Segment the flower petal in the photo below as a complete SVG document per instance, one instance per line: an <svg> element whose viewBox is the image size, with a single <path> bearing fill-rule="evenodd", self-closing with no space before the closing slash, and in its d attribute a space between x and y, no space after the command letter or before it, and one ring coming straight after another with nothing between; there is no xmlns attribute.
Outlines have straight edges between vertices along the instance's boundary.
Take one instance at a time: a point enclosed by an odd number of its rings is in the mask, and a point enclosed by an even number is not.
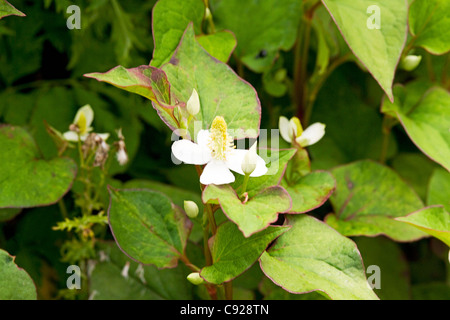
<svg viewBox="0 0 450 320"><path fill-rule="evenodd" d="M72 131L68 131L64 133L63 132L63 136L65 140L74 142L78 142L79 138L78 139L78 134L76 132Z"/></svg>
<svg viewBox="0 0 450 320"><path fill-rule="evenodd" d="M304 131L301 136L296 139L296 142L300 144L303 147L309 146L316 143L317 142L324 136L325 132L325 124L321 123L314 123L306 129Z"/></svg>
<svg viewBox="0 0 450 320"><path fill-rule="evenodd" d="M205 185L213 184L218 185L227 184L231 183L235 181L235 177L228 168L225 162L223 161L211 160L205 167L200 177L200 182Z"/></svg>
<svg viewBox="0 0 450 320"><path fill-rule="evenodd" d="M79 109L76 114L74 121L75 124L77 124L80 119L81 116L83 115L85 119L85 124L86 128L89 128L91 125L93 121L94 117L94 112L90 105L88 104Z"/></svg>
<svg viewBox="0 0 450 320"><path fill-rule="evenodd" d="M279 127L280 133L283 139L290 143L292 142L292 135L290 127L290 122L286 117L282 116L280 116L279 121Z"/></svg>
<svg viewBox="0 0 450 320"><path fill-rule="evenodd" d="M211 159L211 154L209 149L194 143L186 139L175 141L172 145L172 152L177 159L184 162L188 164L202 165L208 163Z"/></svg>
<svg viewBox="0 0 450 320"><path fill-rule="evenodd" d="M199 146L203 147L207 147L208 144L210 139L210 134L209 130L200 130L197 135L197 139L196 141Z"/></svg>
<svg viewBox="0 0 450 320"><path fill-rule="evenodd" d="M242 163L246 154L250 150L235 149L228 155L226 163L229 169L234 171L242 175L246 175L245 174L242 169ZM257 177L265 174L268 170L265 163L264 159L257 155L256 167L254 171L250 175L250 177Z"/></svg>

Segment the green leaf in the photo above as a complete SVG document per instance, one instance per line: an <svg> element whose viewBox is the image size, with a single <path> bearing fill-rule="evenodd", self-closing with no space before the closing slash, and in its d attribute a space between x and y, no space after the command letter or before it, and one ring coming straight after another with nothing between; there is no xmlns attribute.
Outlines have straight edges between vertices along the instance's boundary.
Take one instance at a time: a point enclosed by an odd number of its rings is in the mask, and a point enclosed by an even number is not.
<svg viewBox="0 0 450 320"><path fill-rule="evenodd" d="M3 208L5 209L0 209L0 222L7 221L14 218L17 215L21 212L21 209L19 208Z"/></svg>
<svg viewBox="0 0 450 320"><path fill-rule="evenodd" d="M250 198L265 189L280 184L282 178L285 173L288 163L292 158L296 152L296 149L282 149L278 150L274 149L267 149L259 148L259 154L264 160L268 169L267 173L265 175L258 177L250 177L247 184L247 191ZM244 175L238 175L233 185L234 189L239 191L239 187L243 184L244 179Z"/></svg>
<svg viewBox="0 0 450 320"><path fill-rule="evenodd" d="M442 88L436 87L429 90L415 106L406 112L403 108L397 115L407 133L416 146L425 154L433 160L441 165L448 170L450 170L450 93Z"/></svg>
<svg viewBox="0 0 450 320"><path fill-rule="evenodd" d="M450 19L448 13L450 10L450 2L443 0L416 0L410 5L409 18L410 33L414 36L413 40L415 45L422 47L431 53L437 55L443 54L450 51Z"/></svg>
<svg viewBox="0 0 450 320"><path fill-rule="evenodd" d="M335 188L336 183L333 177L329 172L323 171L314 171L299 179L296 183L290 185L283 180L282 186L283 186L292 198L292 207L288 213L304 213L312 210L322 205L331 195Z"/></svg>
<svg viewBox="0 0 450 320"><path fill-rule="evenodd" d="M406 41L407 31L407 15L408 9L406 0L362 0L358 1L348 0L322 0L337 25L350 48L355 55L368 70L393 102L392 85L397 65L399 61ZM380 25L378 29L374 28L368 28L371 23L371 19L376 17L376 12L368 11L371 6L377 6L379 10Z"/></svg>
<svg viewBox="0 0 450 320"><path fill-rule="evenodd" d="M0 300L36 300L37 298L36 288L32 280L25 270L18 267L14 262L14 257L10 256L6 251L0 249Z"/></svg>
<svg viewBox="0 0 450 320"><path fill-rule="evenodd" d="M67 193L70 188L75 177L76 169L76 165L71 159L65 158L55 158L48 161L42 160L34 140L28 132L21 128L8 125L0 126L0 144L2 147L2 152L0 155L0 187L0 208L20 208L49 205L55 203Z"/></svg>
<svg viewBox="0 0 450 320"><path fill-rule="evenodd" d="M212 56L222 62L226 63L229 59L237 44L234 34L226 30L212 34L204 35L197 36L197 40L202 47Z"/></svg>
<svg viewBox="0 0 450 320"><path fill-rule="evenodd" d="M225 215L232 221L237 224L239 228L246 238L257 232L267 228L271 223L276 221L279 213L287 212L291 206L291 200L285 189L279 186L276 186L265 189L243 203L231 186L227 185L222 186L208 185L203 192L202 198L204 203L219 203Z"/></svg>
<svg viewBox="0 0 450 320"><path fill-rule="evenodd" d="M434 171L430 179L428 190L427 199L427 205L443 205L446 211L450 213L450 173L441 168L434 169Z"/></svg>
<svg viewBox="0 0 450 320"><path fill-rule="evenodd" d="M214 21L217 28L231 30L236 36L238 45L235 52L242 62L252 70L257 72L261 72L265 69L270 66L278 54L279 50L289 50L294 45L297 35L298 25L302 16L302 2L295 0L263 0L249 1L244 6L240 0L211 0L209 2Z"/></svg>
<svg viewBox="0 0 450 320"><path fill-rule="evenodd" d="M179 258L184 255L187 240L192 224L181 209L173 205L165 195L155 191L134 189L114 190L110 187L110 195L111 201L109 211L109 222L116 241L120 248L133 260L146 264L153 264L159 268L171 268L176 266Z"/></svg>
<svg viewBox="0 0 450 320"><path fill-rule="evenodd" d="M177 47L183 34L190 22L193 22L195 30L199 32L201 28L205 7L203 0L180 1L176 0L159 0L153 8L152 15L153 19L152 21L153 27L154 49L152 61L150 63L151 66L159 67L169 61Z"/></svg>
<svg viewBox="0 0 450 320"><path fill-rule="evenodd" d="M392 170L375 162L366 160L353 163L332 169L332 173L336 180L336 190L330 198L335 214L331 214L326 217L326 222L344 235L349 236L361 235L372 236L383 234L397 241L413 241L426 236L426 234L407 225L401 223L393 218L404 216L423 207L423 203L416 193Z"/></svg>
<svg viewBox="0 0 450 320"><path fill-rule="evenodd" d="M260 256L269 244L271 242L280 235L288 230L290 227L270 227L247 238L246 239L236 225L230 222L226 222L217 228L217 232L212 240L211 251L213 262L211 266L204 267L200 272L200 276L210 283L219 284L232 280L247 270Z"/></svg>
<svg viewBox="0 0 450 320"><path fill-rule="evenodd" d="M410 300L410 290L411 292L409 265L401 249L400 245L384 237L368 238L370 237L356 237L355 241L360 252L367 270L372 265L379 267L381 275L378 287L373 288L374 292L379 296L381 300ZM369 283L371 279L369 276ZM373 284L376 284L374 280Z"/></svg>
<svg viewBox="0 0 450 320"><path fill-rule="evenodd" d="M402 217L396 218L397 221L402 221L414 226L423 231L437 238L445 243L450 247L450 213L445 210L443 206L431 206Z"/></svg>
<svg viewBox="0 0 450 320"><path fill-rule="evenodd" d="M191 23L186 30L178 47L170 62L162 66L162 70L166 73L171 85L172 92L178 101L184 102L188 101L194 87L199 95L201 107L200 111L195 117L196 121L192 121L189 128L193 138L194 123L201 122L202 126L200 129L207 129L217 115L224 117L230 131L235 139L240 139L245 137L256 138L259 132L261 106L256 91L249 83L238 77L234 71L227 65L211 57L200 45L195 38L193 27Z"/></svg>
<svg viewBox="0 0 450 320"><path fill-rule="evenodd" d="M25 14L18 10L6 0L0 0L0 19L2 19L2 18L10 15L23 16L21 17L25 16Z"/></svg>
<svg viewBox="0 0 450 320"><path fill-rule="evenodd" d="M322 291L332 299L341 300L358 299L373 300L378 298L368 285L365 274L360 254L354 242L340 234L322 222L307 215L287 216L286 224L291 225L291 229L279 237L274 245L261 255L260 264L263 272L275 283L291 293L304 293L312 291Z"/></svg>
<svg viewBox="0 0 450 320"><path fill-rule="evenodd" d="M186 275L190 271L185 267L181 265L172 269L164 269L160 270L154 266L143 266L129 259L118 248L114 243L105 243L100 246L100 253L99 260L95 265L90 278L90 289L94 300L160 300L165 299L170 300L193 299L191 291L192 287L186 279Z"/></svg>

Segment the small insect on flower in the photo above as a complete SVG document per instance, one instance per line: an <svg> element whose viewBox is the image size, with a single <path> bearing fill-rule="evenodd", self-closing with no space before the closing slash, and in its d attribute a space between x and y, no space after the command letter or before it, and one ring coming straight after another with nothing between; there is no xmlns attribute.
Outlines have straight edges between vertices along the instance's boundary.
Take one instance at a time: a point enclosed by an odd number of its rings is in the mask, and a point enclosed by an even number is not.
<svg viewBox="0 0 450 320"><path fill-rule="evenodd" d="M283 139L290 143L296 143L302 147L306 147L314 144L320 140L324 136L325 132L325 124L317 122L311 125L303 131L303 129L299 119L296 117L291 118L290 120L283 116L279 117L279 127L281 135Z"/></svg>
<svg viewBox="0 0 450 320"><path fill-rule="evenodd" d="M80 140L85 141L91 131L93 131L93 127L91 125L94 119L94 114L93 110L90 105L85 105L78 110L75 116L73 123L69 127L69 131L65 132L63 135L66 140L76 142ZM103 140L107 140L110 134L106 133L98 134Z"/></svg>
<svg viewBox="0 0 450 320"><path fill-rule="evenodd" d="M200 182L205 185L212 184L220 185L234 182L235 178L230 170L234 171L242 175L246 175L242 169L242 165L244 157L250 151L241 149L235 149L233 139L229 134L227 130L227 125L223 117L217 116L213 121L210 130L200 130L198 133L196 143L186 139L175 141L172 146L173 155L178 159L188 164L202 165L206 164L200 178ZM264 175L268 170L264 161L260 156L256 155L256 167L249 176L256 177Z"/></svg>

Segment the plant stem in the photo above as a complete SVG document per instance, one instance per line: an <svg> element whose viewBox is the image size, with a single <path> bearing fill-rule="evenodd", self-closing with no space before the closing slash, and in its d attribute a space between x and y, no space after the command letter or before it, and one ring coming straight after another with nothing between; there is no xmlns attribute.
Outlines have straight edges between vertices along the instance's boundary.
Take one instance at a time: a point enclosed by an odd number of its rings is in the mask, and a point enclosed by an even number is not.
<svg viewBox="0 0 450 320"><path fill-rule="evenodd" d="M242 186L241 197L246 191L248 182L250 175L251 174L245 174L244 179Z"/></svg>
<svg viewBox="0 0 450 320"><path fill-rule="evenodd" d="M58 202L59 208L64 219L68 219L68 212L66 208L65 204L63 200L63 198L61 198Z"/></svg>
<svg viewBox="0 0 450 320"><path fill-rule="evenodd" d="M232 281L229 281L224 283L225 295L225 299L228 300L233 300L233 292Z"/></svg>

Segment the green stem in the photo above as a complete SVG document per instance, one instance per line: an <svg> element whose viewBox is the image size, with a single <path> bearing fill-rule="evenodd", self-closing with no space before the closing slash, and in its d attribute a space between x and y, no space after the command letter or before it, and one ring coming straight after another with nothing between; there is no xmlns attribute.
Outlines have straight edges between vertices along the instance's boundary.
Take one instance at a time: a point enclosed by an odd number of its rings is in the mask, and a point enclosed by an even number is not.
<svg viewBox="0 0 450 320"><path fill-rule="evenodd" d="M224 283L225 295L225 299L228 300L233 300L233 292L232 281L229 281Z"/></svg>
<svg viewBox="0 0 450 320"><path fill-rule="evenodd" d="M250 175L251 174L245 174L244 179L242 186L241 197L245 194L247 187L248 182Z"/></svg>
<svg viewBox="0 0 450 320"><path fill-rule="evenodd" d="M63 200L63 198L61 198L58 202L59 208L64 219L68 219L68 212L66 208L65 204Z"/></svg>

